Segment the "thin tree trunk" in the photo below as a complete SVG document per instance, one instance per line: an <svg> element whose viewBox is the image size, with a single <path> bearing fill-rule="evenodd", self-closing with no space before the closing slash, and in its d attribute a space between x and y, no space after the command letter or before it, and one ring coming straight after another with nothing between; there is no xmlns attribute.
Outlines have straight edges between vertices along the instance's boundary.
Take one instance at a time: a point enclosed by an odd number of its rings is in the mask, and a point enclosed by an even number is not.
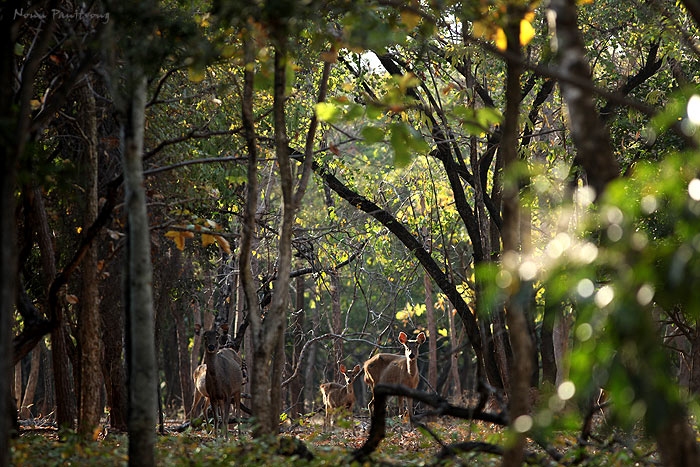
<svg viewBox="0 0 700 467"><path fill-rule="evenodd" d="M299 275L296 279L296 287L295 310L292 317L292 321L291 325L293 337L292 354L292 373L296 367L301 365L300 355L304 340L305 309L304 308L305 302L304 298L305 290L305 281L303 276ZM296 377L290 384L290 417L294 420L299 418L301 414L305 412L304 395L304 379L301 377ZM304 374L300 366L298 370L300 374Z"/></svg>
<svg viewBox="0 0 700 467"><path fill-rule="evenodd" d="M691 394L700 394L700 331L697 324L692 335L692 339L690 343L690 362L689 389Z"/></svg>
<svg viewBox="0 0 700 467"><path fill-rule="evenodd" d="M462 387L459 375L459 368L458 364L459 358L459 351L458 351L460 344L458 340L454 316L456 312L451 305L448 310L448 317L450 341L450 371L455 403L460 404L462 401Z"/></svg>
<svg viewBox="0 0 700 467"><path fill-rule="evenodd" d="M19 411L21 409L21 405L23 397L22 384L23 379L22 376L23 371L22 370L23 362L19 361L14 367L13 383L12 390L12 394L14 401L15 406L15 410Z"/></svg>
<svg viewBox="0 0 700 467"><path fill-rule="evenodd" d="M122 113L123 155L125 194L125 206L128 217L127 286L126 290L129 388L129 399L130 405L128 425L129 433L129 454L130 464L155 465L155 429L158 414L157 385L158 378L155 351L155 343L150 234L143 177L142 163L146 94L146 80L138 65L131 62L130 95L126 96L126 107Z"/></svg>
<svg viewBox="0 0 700 467"><path fill-rule="evenodd" d="M101 397L101 388L103 384L100 360L102 355L100 333L100 317L98 283L98 260L97 245L92 244L86 252L82 262L81 272L82 287L78 321L78 337L80 345L80 394L78 432L84 439L92 439L99 424L102 412ZM79 91L79 101L81 105L79 116L79 125L82 131L85 149L83 154L85 203L83 217L84 226L91 226L98 214L98 165L96 112L94 95L87 76Z"/></svg>
<svg viewBox="0 0 700 467"><path fill-rule="evenodd" d="M428 341L429 347L428 354L429 358L428 373L428 383L431 391L437 391L437 328L433 300L433 291L432 282L429 274L424 273L423 277L425 294L426 314L429 339Z"/></svg>
<svg viewBox="0 0 700 467"><path fill-rule="evenodd" d="M246 203L241 227L240 256L239 262L242 286L244 290L249 314L251 332L247 333L247 337L251 340L252 345L248 347L252 352L249 369L250 380L252 391L252 409L261 422L269 419L265 406L260 407L258 414L256 404L261 404L255 396L256 392L264 391L266 386L258 386L262 381L256 375L267 371L256 372L258 360L257 335L260 331L259 312L260 305L251 264L252 258L253 241L255 237L255 218L258 200L257 159L257 142L253 110L254 88L254 69L255 49L253 40L246 40L245 44L244 73L244 84L242 102L242 122L248 157L247 169ZM253 434L265 434L264 430L256 428ZM269 363L263 360L262 365Z"/></svg>
<svg viewBox="0 0 700 467"><path fill-rule="evenodd" d="M340 280L338 271L333 267L328 273L330 287L329 291L331 299L331 332L337 335L341 334L343 330L342 325L340 301ZM343 339L335 339L333 343L333 351L330 359L333 363L333 382L341 379L338 365L344 358ZM335 205L330 189L324 184L325 206L330 211Z"/></svg>
<svg viewBox="0 0 700 467"><path fill-rule="evenodd" d="M185 414L189 414L192 409L191 405L193 400L194 392L194 384L192 376L193 370L190 364L188 348L188 335L185 328L185 325L181 310L177 309L172 303L170 306L171 315L175 323L179 374L180 380L181 394L184 406Z"/></svg>
<svg viewBox="0 0 700 467"><path fill-rule="evenodd" d="M31 357L30 372L28 376L27 382L20 410L20 418L25 419L29 419L33 418L33 412L31 408L34 402L39 376L39 370L41 365L42 345L38 345L32 350Z"/></svg>
<svg viewBox="0 0 700 467"><path fill-rule="evenodd" d="M552 302L551 296L545 289L544 306L544 312L541 333L541 347L542 369L542 381L554 386L557 381L557 370L554 346L554 327L558 310Z"/></svg>
<svg viewBox="0 0 700 467"><path fill-rule="evenodd" d="M504 453L503 466L519 467L523 464L525 442L524 429L518 425L529 412L529 391L532 368L531 359L533 346L529 335L526 317L527 308L530 304L530 281L522 280L518 291L507 298L506 317L513 354L513 364L511 368L511 385L509 395L509 412L515 438ZM503 245L503 267L512 271L513 281L518 281L516 264L520 261L517 257L521 251L520 226L519 185L514 173L518 159L518 121L519 115L521 66L514 60L509 60L507 64L506 81L506 106L500 152L503 154L504 166L503 215L502 241ZM519 40L520 22L523 12L511 10L506 28L507 50L516 57L520 57L521 53Z"/></svg>

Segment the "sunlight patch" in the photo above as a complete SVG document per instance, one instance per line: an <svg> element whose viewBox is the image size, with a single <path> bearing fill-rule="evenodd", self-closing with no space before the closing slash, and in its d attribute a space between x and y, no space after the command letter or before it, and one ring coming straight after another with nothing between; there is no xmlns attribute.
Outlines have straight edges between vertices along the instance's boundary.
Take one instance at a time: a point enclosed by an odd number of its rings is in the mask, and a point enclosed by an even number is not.
<svg viewBox="0 0 700 467"><path fill-rule="evenodd" d="M527 415L521 415L515 419L513 423L513 427L517 433L524 433L528 431L532 428L533 424L533 420L531 416Z"/></svg>
<svg viewBox="0 0 700 467"><path fill-rule="evenodd" d="M565 401L570 399L575 395L576 389L575 384L571 381L566 381L558 386L557 390L557 394L561 400Z"/></svg>
<svg viewBox="0 0 700 467"><path fill-rule="evenodd" d="M601 288L596 294L595 299L594 298L596 304L599 308L603 308L610 304L614 298L614 291L612 287L606 285Z"/></svg>
<svg viewBox="0 0 700 467"><path fill-rule="evenodd" d="M696 178L693 178L695 179L691 180L688 186L688 192L691 198L696 201L700 201L700 180Z"/></svg>
<svg viewBox="0 0 700 467"><path fill-rule="evenodd" d="M687 105L687 109L688 119L695 125L700 125L700 95L694 95L690 97Z"/></svg>

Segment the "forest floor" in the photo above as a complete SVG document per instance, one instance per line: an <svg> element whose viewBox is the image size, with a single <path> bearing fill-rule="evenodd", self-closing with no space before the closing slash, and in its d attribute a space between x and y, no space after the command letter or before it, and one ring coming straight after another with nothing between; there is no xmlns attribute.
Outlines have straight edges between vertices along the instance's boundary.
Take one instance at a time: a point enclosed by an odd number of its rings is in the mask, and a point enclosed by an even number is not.
<svg viewBox="0 0 700 467"><path fill-rule="evenodd" d="M229 440L218 439L205 427L195 428L175 419L165 421L163 432L157 437L156 454L157 464L164 466L215 466L234 465L257 466L294 466L350 465L350 454L365 443L369 429L369 417L365 415L342 421L333 430L323 431L323 414L314 414L293 423L283 423L280 436L273 445L251 438L249 425L242 422L240 435L236 424L230 424ZM387 420L387 435L366 465L393 465L398 466L451 465L485 466L500 465L502 458L498 446L508 445L507 435L502 428L488 423L442 418L412 427L406 421L394 417ZM117 433L105 428L95 433L95 441L85 443L74 434L60 434L49 420L38 419L31 421L23 421L19 438L13 441L11 465L19 467L56 466L126 466L128 462L128 436L124 433ZM528 440L527 463L531 465L642 466L660 465L653 443L636 434L608 432L583 445L577 438L577 431L573 430L543 433L549 443L545 447ZM440 457L446 446L457 447L458 443L466 451L459 453L452 452ZM599 431L607 431L601 419L597 423Z"/></svg>

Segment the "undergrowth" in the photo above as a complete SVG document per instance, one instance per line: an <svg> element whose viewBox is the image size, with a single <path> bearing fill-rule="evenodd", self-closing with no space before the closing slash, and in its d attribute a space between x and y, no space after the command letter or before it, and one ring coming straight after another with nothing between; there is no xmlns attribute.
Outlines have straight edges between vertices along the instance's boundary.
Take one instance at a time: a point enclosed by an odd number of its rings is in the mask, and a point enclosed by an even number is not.
<svg viewBox="0 0 700 467"><path fill-rule="evenodd" d="M168 430L157 437L156 456L158 465L180 467L245 465L250 466L337 466L353 465L350 460L351 453L364 444L367 434L367 420L356 420L354 426L342 425L329 432L324 432L318 424L308 422L285 427L284 432L275 440L252 440L249 428L244 427L240 438L235 428L231 431L229 440L217 439L205 430L186 429L182 432ZM471 452L451 453L438 461L438 455L445 446L469 441L504 446L508 439L500 428L489 424L445 419L412 428L399 420L389 420L387 436L365 465L421 466L440 465L496 466L501 464L502 458L497 454ZM62 466L128 466L128 439L126 434L104 432L96 433L96 441L85 442L73 433L63 433L60 437L55 429L23 429L19 438L12 442L12 465L17 467ZM576 431L560 432L550 439L549 447L564 455L557 462L540 446L532 442L528 444L528 463L536 465L577 465L598 466L657 465L658 460L652 443L630 435L610 434L605 438L582 445L578 441Z"/></svg>

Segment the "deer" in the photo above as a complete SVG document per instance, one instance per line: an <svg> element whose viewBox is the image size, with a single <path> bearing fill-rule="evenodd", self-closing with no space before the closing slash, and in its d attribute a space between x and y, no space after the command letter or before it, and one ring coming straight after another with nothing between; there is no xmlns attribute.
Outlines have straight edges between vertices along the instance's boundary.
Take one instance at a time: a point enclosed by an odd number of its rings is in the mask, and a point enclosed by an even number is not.
<svg viewBox="0 0 700 467"><path fill-rule="evenodd" d="M325 409L324 426L323 424L324 431L332 425L335 425L335 417L332 417L337 408L343 408L348 411L351 411L355 401L355 396L353 383L362 370L358 363L352 370L348 370L344 364L340 364L339 369L345 380L345 385L335 382L329 382L320 385L320 389L323 399Z"/></svg>
<svg viewBox="0 0 700 467"><path fill-rule="evenodd" d="M225 439L228 440L228 426L230 406L232 401L234 405L234 417L239 417L243 376L241 368L235 357L235 352L231 349L220 349L219 333L215 328L205 332L202 337L205 344L205 352L204 363L206 364L205 387L214 412L214 428L216 436L219 437L219 417L221 417L221 430Z"/></svg>
<svg viewBox="0 0 700 467"><path fill-rule="evenodd" d="M421 331L414 340L410 340L403 330L399 335L399 341L404 348L404 355L385 353L378 353L364 362L364 380L372 392L372 397L367 407L372 415L374 410L374 387L378 384L398 384L406 386L412 389L417 389L420 377L417 366L417 362L419 346L425 342L427 336ZM405 408L406 398L398 395L398 406L399 414ZM408 397L408 414L412 416L413 408L413 400Z"/></svg>

